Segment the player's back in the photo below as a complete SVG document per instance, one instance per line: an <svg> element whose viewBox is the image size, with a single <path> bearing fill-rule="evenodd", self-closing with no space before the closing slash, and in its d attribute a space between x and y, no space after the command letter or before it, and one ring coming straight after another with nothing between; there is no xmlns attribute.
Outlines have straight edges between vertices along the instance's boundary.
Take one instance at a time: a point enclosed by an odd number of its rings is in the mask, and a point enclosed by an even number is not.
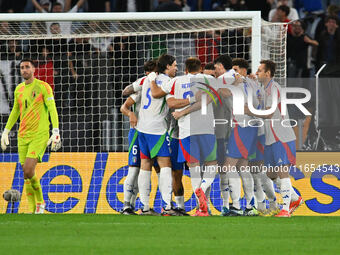
<svg viewBox="0 0 340 255"><path fill-rule="evenodd" d="M274 143L278 140L282 142L289 142L295 140L296 138L294 131L290 124L288 112L284 115L281 114L281 86L276 82L272 80L265 88L265 94L264 103L267 108L272 106L272 97L275 93L276 90L278 97L277 105L275 105L276 108L271 120L266 120L265 125L266 145L270 145Z"/></svg>
<svg viewBox="0 0 340 255"><path fill-rule="evenodd" d="M168 111L168 106L167 106L165 97L159 98L153 98L152 95L150 85L150 81L146 78L143 83L141 91L141 104L138 121L136 128L138 131L149 134L163 135L167 129L167 124L165 119L167 115ZM159 87L161 83L170 81L170 78L167 76L162 74L157 77L156 83Z"/></svg>
<svg viewBox="0 0 340 255"><path fill-rule="evenodd" d="M208 111L203 115L201 110L195 111L183 117L178 120L179 130L179 138L182 139L186 137L191 135L204 134L214 134L214 129L213 125L214 117L212 106L212 104L208 104L206 110ZM209 76L201 74L189 74L181 76L175 78L174 93L176 99L182 99L195 96L195 94L203 89L211 93L211 89L216 90L216 84L215 79ZM187 107L175 110L180 111L190 106L185 106ZM212 84L207 84L207 81Z"/></svg>

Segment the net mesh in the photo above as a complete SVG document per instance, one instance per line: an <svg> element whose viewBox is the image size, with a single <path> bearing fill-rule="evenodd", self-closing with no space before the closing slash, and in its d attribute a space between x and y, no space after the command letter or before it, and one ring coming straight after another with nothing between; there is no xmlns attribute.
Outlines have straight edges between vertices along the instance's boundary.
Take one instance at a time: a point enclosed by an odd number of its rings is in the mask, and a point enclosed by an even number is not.
<svg viewBox="0 0 340 255"><path fill-rule="evenodd" d="M37 169L37 174L43 186L45 200L48 212L92 212L111 213L121 209L123 198L123 184L127 171L127 157L129 124L128 119L121 114L119 109L124 99L121 93L124 88L143 75L143 65L145 61L167 53L175 56L178 64L178 76L184 73L184 62L188 57L197 56L204 66L223 54L228 54L233 58L237 57L252 61L251 43L251 19L229 19L221 20L200 19L196 20L176 20L150 21L146 20L126 21L114 21L18 22L1 21L0 26L0 108L1 130L3 130L13 104L13 94L16 86L22 81L19 68L19 61L26 56L36 61L36 78L48 82L53 89L59 116L62 144L60 153L47 153ZM276 79L284 78L286 73L286 25L263 22L261 29L261 50L263 59L272 59L277 65ZM10 134L11 144L5 153L1 154L1 162L0 175L4 181L0 186L0 192L14 187L23 193L22 202L14 205L13 209L17 212L27 212L28 208L24 193L21 167L18 163L16 132L18 123ZM186 209L190 211L196 205L187 172L184 178ZM218 177L212 187L212 202L216 210L221 208ZM160 210L161 199L157 186L157 177L153 176L154 181L151 201L156 209ZM10 212L13 205L0 201L0 212Z"/></svg>

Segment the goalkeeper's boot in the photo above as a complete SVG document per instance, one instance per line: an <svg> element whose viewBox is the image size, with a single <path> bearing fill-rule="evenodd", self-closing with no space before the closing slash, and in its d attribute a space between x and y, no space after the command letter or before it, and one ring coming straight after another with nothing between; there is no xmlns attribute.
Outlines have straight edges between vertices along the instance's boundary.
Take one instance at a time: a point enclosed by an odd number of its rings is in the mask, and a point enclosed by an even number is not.
<svg viewBox="0 0 340 255"><path fill-rule="evenodd" d="M238 209L232 206L231 206L229 210L229 215L227 216L243 216L243 211L242 209Z"/></svg>
<svg viewBox="0 0 340 255"><path fill-rule="evenodd" d="M304 201L300 195L297 201L294 201L290 203L289 212L291 214L301 205L305 202Z"/></svg>
<svg viewBox="0 0 340 255"><path fill-rule="evenodd" d="M291 216L288 211L282 209L279 213L274 216L276 217L290 217Z"/></svg>
<svg viewBox="0 0 340 255"><path fill-rule="evenodd" d="M149 210L145 211L144 212L141 208L141 213L138 215L147 216L160 216L160 214L156 212L151 208Z"/></svg>
<svg viewBox="0 0 340 255"><path fill-rule="evenodd" d="M201 209L197 209L195 214L192 216L197 216L201 217L204 216L202 217L209 216L210 216L208 212L206 210L205 212L200 210Z"/></svg>
<svg viewBox="0 0 340 255"><path fill-rule="evenodd" d="M199 208L201 212L206 212L208 211L207 200L207 199L204 192L203 192L202 188L197 188L195 191L195 193L199 201Z"/></svg>
<svg viewBox="0 0 340 255"><path fill-rule="evenodd" d="M248 209L247 207L244 211L244 216L258 216L259 214L258 210L254 207L250 208Z"/></svg>
<svg viewBox="0 0 340 255"><path fill-rule="evenodd" d="M44 214L45 206L45 202L41 203L37 203L36 206L35 214Z"/></svg>
<svg viewBox="0 0 340 255"><path fill-rule="evenodd" d="M224 206L223 207L221 211L221 216L228 216L230 212L228 208Z"/></svg>
<svg viewBox="0 0 340 255"><path fill-rule="evenodd" d="M121 211L122 216L123 215L137 215L132 208L128 207L127 207L125 208Z"/></svg>

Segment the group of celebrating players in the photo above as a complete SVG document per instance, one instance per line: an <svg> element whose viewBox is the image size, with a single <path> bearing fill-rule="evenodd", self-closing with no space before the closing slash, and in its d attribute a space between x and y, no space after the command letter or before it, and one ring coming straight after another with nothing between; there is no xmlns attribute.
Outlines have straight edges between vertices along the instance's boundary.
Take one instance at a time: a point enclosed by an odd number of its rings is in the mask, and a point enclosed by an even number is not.
<svg viewBox="0 0 340 255"><path fill-rule="evenodd" d="M289 217L303 203L303 199L293 189L289 176L289 168L295 165L295 135L292 127L282 125L282 120L289 120L288 115L281 115L280 98L280 85L273 80L275 72L275 63L269 60L261 61L256 74L247 75L248 63L245 59L232 59L227 55L221 55L212 63L205 66L203 71L200 59L189 57L185 63L185 74L177 77L177 63L175 57L164 53L157 61L151 60L145 63L144 67L146 75L124 89L123 96L129 96L121 107L121 112L129 118L131 128L129 134L129 169L124 185L124 206L121 214L136 215L134 208L137 193L139 192L142 205L140 215L159 215L149 205L152 166L156 170L163 204L161 216L182 216L187 215L184 204L184 191L182 181L183 169L189 167L192 189L198 201L195 216L211 216L209 205L210 189L216 175L220 174L220 185L223 202L221 216L239 216L274 215L278 217ZM234 114L234 108L237 104L234 87L241 91L241 96L252 99L252 107L243 101L244 114ZM274 103L276 108L274 112L267 115L258 115L253 113L252 108L260 110L270 109ZM275 183L283 199L282 210L277 203L273 182ZM240 203L241 195L241 178L247 206L242 210ZM177 208L172 205L172 191L174 195ZM269 201L269 209L266 205L266 197ZM228 203L231 196L232 203Z"/></svg>
<svg viewBox="0 0 340 255"><path fill-rule="evenodd" d="M282 125L282 120L289 120L289 116L281 114L280 99L280 85L273 80L276 64L269 60L261 61L256 74L247 75L248 63L243 59L232 59L227 55L221 55L213 63L206 65L203 71L200 60L196 58L188 58L185 63L185 75L176 76L177 70L176 58L165 53L156 60L147 61L144 66L146 75L124 89L123 95L129 96L121 107L121 112L129 118L131 128L129 134L129 169L124 185L124 206L122 213L128 215L136 214L134 208L138 191L142 205L141 215L159 215L149 205L152 166L158 174L159 186L164 206L160 215L169 216L182 216L187 215L184 204L184 190L182 182L183 168L189 167L192 188L197 200L196 216L211 216L209 208L210 189L216 175L220 175L220 185L223 204L221 216L233 216L274 215L278 217L289 217L304 201L293 189L289 176L289 169L295 165L295 135L291 127ZM47 146L52 143L52 150L58 150L60 146L59 121L52 90L48 84L35 78L33 60L23 59L20 63L20 71L24 81L17 86L14 95L14 105L1 138L1 146L4 151L9 144L9 132L20 115L20 124L18 132L18 146L19 160L23 168L26 194L31 213L44 213L45 207L40 181L35 174L36 164L41 161ZM275 111L267 115L256 115L252 109L265 110L275 106ZM283 203L280 210L277 202L273 183L274 181L282 197ZM241 178L247 205L243 211L240 204L241 189ZM242 100L237 102L236 87L241 97L251 99L249 105ZM241 102L244 114L235 114L235 109ZM53 129L49 139L49 117L51 118ZM176 208L172 205L172 192L175 196ZM266 205L266 197L269 201L269 209ZM233 201L229 205L229 195Z"/></svg>

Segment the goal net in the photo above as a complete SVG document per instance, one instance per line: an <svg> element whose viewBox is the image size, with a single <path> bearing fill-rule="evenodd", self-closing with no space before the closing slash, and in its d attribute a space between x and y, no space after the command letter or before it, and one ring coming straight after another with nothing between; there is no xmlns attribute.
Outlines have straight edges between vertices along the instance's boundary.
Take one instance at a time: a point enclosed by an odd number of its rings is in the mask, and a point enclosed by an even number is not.
<svg viewBox="0 0 340 255"><path fill-rule="evenodd" d="M94 213L112 213L120 211L123 205L123 184L127 171L127 160L129 121L120 113L119 109L124 100L121 90L144 74L143 65L145 61L156 58L165 53L175 56L178 64L178 75L184 74L184 61L189 57L196 56L201 60L203 66L214 61L220 54L228 54L233 58L246 58L255 72L261 58L273 60L277 65L276 79L284 78L286 73L286 25L269 23L260 20L260 14L256 12L224 12L198 13L128 13L94 14L83 13L71 14L36 14L0 15L0 124L3 131L13 104L13 93L16 86L23 81L20 75L19 64L20 60L27 57L33 59L36 64L36 78L48 82L53 89L59 117L62 142L62 149L54 154L47 149L42 163L37 166L36 173L41 180L47 212ZM18 161L16 132L18 127L18 122L10 132L10 145L6 152L0 153L0 194L11 188L19 190L22 194L21 202L13 204L0 200L0 213L12 212L27 212L28 207L24 190L22 169ZM185 191L185 203L187 211L191 211L196 205L189 178L189 172L185 169L183 179ZM157 176L153 172L150 205L160 212L162 200L157 185ZM218 175L212 187L211 198L213 214L221 209L222 202L220 196ZM137 198L136 209L141 205Z"/></svg>

